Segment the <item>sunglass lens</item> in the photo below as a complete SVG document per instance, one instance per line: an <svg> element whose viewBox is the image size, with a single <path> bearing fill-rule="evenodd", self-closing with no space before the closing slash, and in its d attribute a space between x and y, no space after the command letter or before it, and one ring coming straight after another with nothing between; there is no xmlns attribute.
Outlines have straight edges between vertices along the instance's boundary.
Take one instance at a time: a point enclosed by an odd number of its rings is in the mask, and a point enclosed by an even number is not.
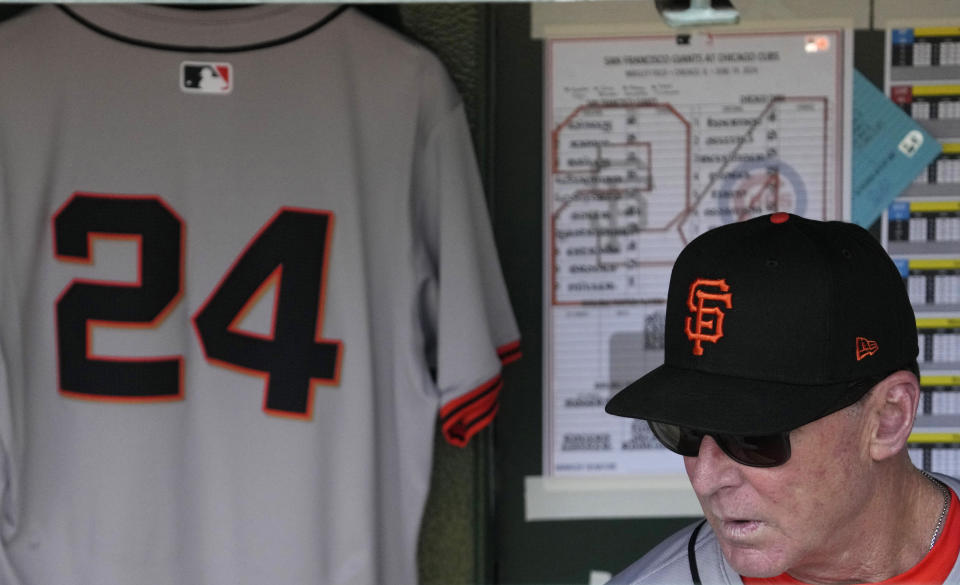
<svg viewBox="0 0 960 585"><path fill-rule="evenodd" d="M772 467L781 465L789 459L791 452L788 432L770 435L743 436L719 434L711 434L724 452L735 461L744 465L756 467ZM696 430L672 424L652 421L648 421L650 428L659 441L668 449L683 456L694 457L698 456L704 433Z"/></svg>
<svg viewBox="0 0 960 585"><path fill-rule="evenodd" d="M721 448L733 459L745 465L757 467L772 467L784 464L789 459L791 452L788 432L779 434L750 436L722 435L717 436L717 441Z"/></svg>
<svg viewBox="0 0 960 585"><path fill-rule="evenodd" d="M674 452L686 456L697 456L699 453L699 449L703 434L677 425L652 421L647 421L650 427L656 437L665 447Z"/></svg>

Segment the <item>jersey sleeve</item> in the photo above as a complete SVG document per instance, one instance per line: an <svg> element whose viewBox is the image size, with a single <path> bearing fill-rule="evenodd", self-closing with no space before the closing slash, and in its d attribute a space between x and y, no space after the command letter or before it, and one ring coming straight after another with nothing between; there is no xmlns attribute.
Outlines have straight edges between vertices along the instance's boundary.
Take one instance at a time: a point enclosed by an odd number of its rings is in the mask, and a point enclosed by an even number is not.
<svg viewBox="0 0 960 585"><path fill-rule="evenodd" d="M424 317L437 391L439 395L441 427L446 440L454 445L463 446L496 415L502 386L501 367L520 358L519 335L500 268L470 136L462 104L457 98L429 130L419 161L416 188L422 190L424 207L420 210L433 272L424 293Z"/></svg>

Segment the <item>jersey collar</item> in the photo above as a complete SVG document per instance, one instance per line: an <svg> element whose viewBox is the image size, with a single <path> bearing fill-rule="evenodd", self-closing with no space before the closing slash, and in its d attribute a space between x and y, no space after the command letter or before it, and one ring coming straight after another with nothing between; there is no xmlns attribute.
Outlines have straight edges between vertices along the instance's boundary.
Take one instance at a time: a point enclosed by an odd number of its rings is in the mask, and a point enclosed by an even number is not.
<svg viewBox="0 0 960 585"><path fill-rule="evenodd" d="M113 5L93 4L60 6L64 13L93 31L116 40L153 49L197 53L227 53L261 49L293 41L320 28L340 14L346 7L327 4L306 4L284 5L268 4L218 10L193 10L153 5L123 4Z"/></svg>

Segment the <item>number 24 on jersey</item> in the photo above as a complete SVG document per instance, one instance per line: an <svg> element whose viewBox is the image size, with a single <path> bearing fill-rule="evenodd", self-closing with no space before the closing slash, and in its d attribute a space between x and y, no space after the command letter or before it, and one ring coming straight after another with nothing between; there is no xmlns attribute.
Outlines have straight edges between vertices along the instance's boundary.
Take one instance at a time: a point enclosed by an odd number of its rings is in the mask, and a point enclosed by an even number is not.
<svg viewBox="0 0 960 585"><path fill-rule="evenodd" d="M334 215L325 211L282 208L257 233L192 318L196 336L208 360L216 365L263 377L266 385L264 409L272 414L310 419L314 384L337 385L343 346L340 341L321 339L326 266ZM144 357L140 358L97 356L91 354L92 327L147 328L159 324L179 302L183 292L184 228L181 218L160 197L75 193L53 217L54 253L60 261L92 264L92 241L97 238L129 240L139 244L139 278L134 284L74 279L56 300L56 323L60 392L75 398L128 401L176 400L183 397L183 356ZM242 331L235 326L264 289L272 285L277 287L272 329L268 336Z"/></svg>

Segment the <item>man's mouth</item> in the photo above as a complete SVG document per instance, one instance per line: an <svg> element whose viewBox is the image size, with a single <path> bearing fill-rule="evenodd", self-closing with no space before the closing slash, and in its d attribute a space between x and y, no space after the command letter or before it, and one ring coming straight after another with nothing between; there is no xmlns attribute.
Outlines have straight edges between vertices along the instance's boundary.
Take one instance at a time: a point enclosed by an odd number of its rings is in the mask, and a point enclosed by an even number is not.
<svg viewBox="0 0 960 585"><path fill-rule="evenodd" d="M719 531L721 536L730 540L741 540L748 539L755 536L763 526L763 522L755 519L727 519L719 521Z"/></svg>

